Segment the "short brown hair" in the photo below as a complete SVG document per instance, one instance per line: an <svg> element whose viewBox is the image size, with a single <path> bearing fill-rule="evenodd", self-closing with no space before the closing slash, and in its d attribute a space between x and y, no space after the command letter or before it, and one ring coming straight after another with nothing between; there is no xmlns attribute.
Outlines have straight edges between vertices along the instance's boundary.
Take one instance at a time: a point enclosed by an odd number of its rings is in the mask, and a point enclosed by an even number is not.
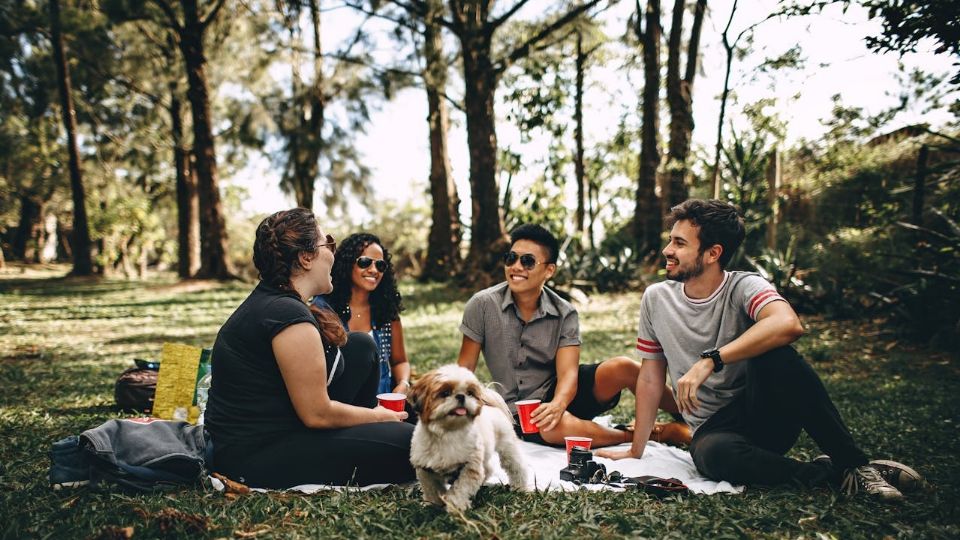
<svg viewBox="0 0 960 540"><path fill-rule="evenodd" d="M715 199L689 199L671 209L667 221L669 227L682 220L688 220L693 224L699 227L698 236L700 243L699 252L702 253L714 245L719 245L723 248L719 261L721 268L725 268L745 238L745 228L743 220L738 210L734 205Z"/></svg>

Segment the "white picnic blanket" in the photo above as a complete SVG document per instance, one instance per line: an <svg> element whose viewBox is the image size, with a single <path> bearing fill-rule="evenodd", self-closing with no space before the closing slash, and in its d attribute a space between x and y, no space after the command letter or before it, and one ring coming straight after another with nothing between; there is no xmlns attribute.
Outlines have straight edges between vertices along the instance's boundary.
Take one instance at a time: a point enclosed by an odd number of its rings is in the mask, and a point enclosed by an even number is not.
<svg viewBox="0 0 960 540"><path fill-rule="evenodd" d="M677 478L697 494L738 493L743 492L743 487L724 482L716 482L699 475L688 451L655 442L648 442L642 459L627 459L616 461L600 458L595 459L606 466L608 472L616 470L628 477L650 475L665 478ZM566 453L564 449L545 446L527 442L520 442L522 451L526 459L528 470L532 471L526 491L547 490L573 491L578 489L599 490L620 490L616 487L602 484L577 485L559 479L559 471L566 466ZM344 489L336 486L306 484L293 487L286 490L310 494L321 490ZM496 471L488 480L487 484L507 484L507 475L497 464ZM366 490L386 488L389 484L377 484L354 489ZM216 489L223 490L223 483L211 477L212 483ZM254 487L253 491L263 492L270 491ZM629 447L624 443L623 448Z"/></svg>
<svg viewBox="0 0 960 540"><path fill-rule="evenodd" d="M615 461L603 458L593 457L597 462L605 465L608 472L618 471L627 477L643 476L650 475L665 478L676 478L688 486L692 492L700 494L731 493L739 493L743 491L743 486L736 486L726 482L716 482L703 477L696 469L689 452L678 448L655 442L648 442L642 459L626 459ZM533 472L527 486L528 490L554 490L571 491L580 489L597 490L616 490L620 488L603 484L589 484L579 485L559 479L559 471L566 466L567 459L565 450L521 441L521 447L526 458L528 469ZM507 483L506 473L501 470L488 480L487 484ZM623 444L619 448L627 449L630 444Z"/></svg>

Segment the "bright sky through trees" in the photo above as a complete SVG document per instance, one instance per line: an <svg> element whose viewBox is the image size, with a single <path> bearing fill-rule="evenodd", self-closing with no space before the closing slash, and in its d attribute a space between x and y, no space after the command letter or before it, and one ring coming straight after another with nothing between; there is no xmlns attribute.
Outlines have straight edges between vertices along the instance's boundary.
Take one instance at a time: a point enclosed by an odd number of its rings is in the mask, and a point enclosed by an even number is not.
<svg viewBox="0 0 960 540"><path fill-rule="evenodd" d="M824 129L820 121L830 115L832 95L839 94L844 105L863 107L869 114L896 105L900 89L896 73L901 61L908 71L916 67L932 73L950 72L950 57L924 52L899 57L895 54L878 55L867 50L863 36L878 33L879 23L868 21L865 11L854 6L844 14L837 7L817 16L766 21L757 26L751 52L746 58L735 62L731 82L738 101L727 108L735 123L741 106L764 98L777 97L777 113L788 125L788 141L819 136ZM426 178L429 164L425 97L421 89L406 89L373 113L366 133L357 137L357 143L372 171L372 185L376 200L428 199ZM713 146L723 75L724 52L719 37L729 15L731 0L710 1L703 35L701 71L695 83L693 145ZM585 115L587 146L611 135L622 112L635 109L643 75L638 68L630 75L611 67L589 72ZM294 201L279 192L279 174L272 170L266 159L251 152L250 164L230 180L248 190L250 196L244 204L244 211L264 213L291 206ZM461 194L468 195L466 135L462 115L452 110L453 123L449 137L452 167ZM348 7L324 12L324 43L327 50L351 33L359 19ZM799 43L805 63L803 69L756 76L756 68L765 58L777 56ZM513 127L502 121L498 127L499 146L521 151L527 165L546 150L547 142L541 139L520 147L518 134ZM777 5L775 1L741 1L731 30L735 33L763 19ZM601 15L612 38L621 35L634 3L621 2ZM947 120L945 113L931 114L914 107L897 116L890 129L922 121L936 126ZM366 213L357 203L351 203L352 213L358 216ZM537 14L536 5L530 5L519 14ZM469 204L461 204L461 212L469 211ZM393 44L386 44L384 54L388 54ZM448 53L453 51L452 39L448 44ZM668 14L662 24L669 25Z"/></svg>

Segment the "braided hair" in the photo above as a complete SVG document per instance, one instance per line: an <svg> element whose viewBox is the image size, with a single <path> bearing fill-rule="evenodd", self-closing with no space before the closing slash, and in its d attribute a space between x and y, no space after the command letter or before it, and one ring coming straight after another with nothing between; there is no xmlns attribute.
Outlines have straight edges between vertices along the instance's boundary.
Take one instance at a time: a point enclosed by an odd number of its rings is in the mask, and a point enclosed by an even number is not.
<svg viewBox="0 0 960 540"><path fill-rule="evenodd" d="M315 253L320 242L317 222L313 213L305 208L295 208L274 213L263 220L257 228L253 252L253 262L259 273L260 279L268 285L283 290L290 290L290 279L293 271L300 268L299 255L303 253Z"/></svg>
<svg viewBox="0 0 960 540"><path fill-rule="evenodd" d="M287 291L291 290L290 278L294 270L300 269L299 254L304 253L316 253L320 243L317 221L313 213L305 208L295 208L274 213L263 220L257 228L253 252L253 262L258 271L261 281L272 287ZM342 346L346 341L346 334L336 314L326 310L311 308L313 315L317 319L324 342Z"/></svg>
<svg viewBox="0 0 960 540"><path fill-rule="evenodd" d="M387 267L378 286L370 295L369 300L371 307L371 323L379 326L387 324L399 318L399 314L403 311L402 299L398 290L390 253L377 236L369 233L355 233L346 238L339 246L331 272L333 285L333 291L328 298L329 303L338 313L342 313L348 305L351 296L353 267L363 251L371 244L376 244L381 247Z"/></svg>

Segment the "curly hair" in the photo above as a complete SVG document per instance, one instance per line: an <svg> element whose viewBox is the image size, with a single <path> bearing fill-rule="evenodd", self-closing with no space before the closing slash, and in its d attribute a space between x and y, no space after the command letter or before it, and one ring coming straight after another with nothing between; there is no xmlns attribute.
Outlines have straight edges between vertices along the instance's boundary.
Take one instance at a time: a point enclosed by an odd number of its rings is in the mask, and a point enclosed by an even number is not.
<svg viewBox="0 0 960 540"><path fill-rule="evenodd" d="M390 253L377 236L369 233L356 233L349 236L339 245L331 272L334 289L328 298L330 304L338 313L342 313L349 304L352 287L352 272L356 261L370 244L377 244L382 248L387 267L378 286L370 295L369 299L371 306L371 323L378 326L387 324L397 319L403 310L402 299L398 290Z"/></svg>
<svg viewBox="0 0 960 540"><path fill-rule="evenodd" d="M295 208L290 210L279 211L267 217L258 225L253 250L253 262L258 271L260 279L267 284L278 289L289 290L292 272L300 268L299 255L303 253L316 253L320 241L317 221L313 213L305 208Z"/></svg>

